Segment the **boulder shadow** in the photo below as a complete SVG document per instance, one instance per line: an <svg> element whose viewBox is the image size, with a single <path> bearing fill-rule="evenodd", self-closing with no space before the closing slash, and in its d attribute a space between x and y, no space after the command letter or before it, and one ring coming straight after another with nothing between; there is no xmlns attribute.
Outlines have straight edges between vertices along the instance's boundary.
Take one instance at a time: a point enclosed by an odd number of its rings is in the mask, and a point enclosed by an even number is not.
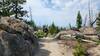
<svg viewBox="0 0 100 56"><path fill-rule="evenodd" d="M45 44L41 44L40 42L39 46L40 48L45 46L43 45Z"/></svg>
<svg viewBox="0 0 100 56"><path fill-rule="evenodd" d="M38 50L40 51L34 56L49 56L49 55L51 52L47 50L43 49Z"/></svg>

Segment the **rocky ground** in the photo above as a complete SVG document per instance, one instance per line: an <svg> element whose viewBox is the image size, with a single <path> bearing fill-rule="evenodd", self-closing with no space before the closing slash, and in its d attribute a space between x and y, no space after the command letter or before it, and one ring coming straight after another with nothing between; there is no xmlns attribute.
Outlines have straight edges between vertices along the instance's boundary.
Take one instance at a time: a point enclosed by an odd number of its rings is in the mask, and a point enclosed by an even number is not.
<svg viewBox="0 0 100 56"><path fill-rule="evenodd" d="M72 41L68 40L67 41L63 40L55 40L52 38L42 38L42 40L41 38L39 42L40 44L40 48L39 52L34 56L74 56L73 53L73 47L78 43L76 41L70 40ZM83 40L87 43L83 43L83 46L89 48L87 50L88 56L100 56L100 45L95 45L95 42L88 40ZM65 44L66 44L66 45L65 46Z"/></svg>
<svg viewBox="0 0 100 56"><path fill-rule="evenodd" d="M37 54L37 55L34 56L73 56L72 53L72 52L69 48L67 51L67 47L65 45L61 44L58 43L61 41L54 40L51 38L43 38L45 39L41 39L40 42L40 50Z"/></svg>

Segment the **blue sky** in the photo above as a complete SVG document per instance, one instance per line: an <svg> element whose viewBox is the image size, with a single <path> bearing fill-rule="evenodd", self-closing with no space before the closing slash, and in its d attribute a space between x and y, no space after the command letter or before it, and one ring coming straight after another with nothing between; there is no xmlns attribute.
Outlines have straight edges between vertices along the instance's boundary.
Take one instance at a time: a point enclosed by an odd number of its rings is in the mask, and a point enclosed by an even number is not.
<svg viewBox="0 0 100 56"><path fill-rule="evenodd" d="M38 26L45 25L43 24L50 25L53 21L57 26L61 26L65 27L69 26L69 24L73 25L73 26L77 25L75 24L76 20L75 22L77 16L77 12L80 11L81 11L81 14L84 22L84 18L85 18L87 14L88 17L88 4L89 0L27 0L27 2L25 6L24 7L25 9L29 11L29 6L30 8L31 6L32 12L33 19ZM92 7L94 18L96 16L98 11L99 11L100 7L99 4L100 6L100 0L91 0L91 9Z"/></svg>

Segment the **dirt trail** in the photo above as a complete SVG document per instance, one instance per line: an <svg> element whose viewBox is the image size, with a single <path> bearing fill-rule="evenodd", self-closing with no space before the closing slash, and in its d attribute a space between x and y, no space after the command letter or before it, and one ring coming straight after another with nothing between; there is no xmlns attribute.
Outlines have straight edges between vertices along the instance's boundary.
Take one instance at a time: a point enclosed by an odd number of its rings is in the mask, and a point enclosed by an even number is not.
<svg viewBox="0 0 100 56"><path fill-rule="evenodd" d="M67 50L66 50L66 47L64 45L60 45L58 44L58 41L54 40L52 38L47 38L47 39L41 39L41 41L40 41L40 51L35 56L67 56L68 55L68 56L72 56L72 55L70 55L71 52L68 52L69 54L67 54ZM67 54L67 55L66 55Z"/></svg>

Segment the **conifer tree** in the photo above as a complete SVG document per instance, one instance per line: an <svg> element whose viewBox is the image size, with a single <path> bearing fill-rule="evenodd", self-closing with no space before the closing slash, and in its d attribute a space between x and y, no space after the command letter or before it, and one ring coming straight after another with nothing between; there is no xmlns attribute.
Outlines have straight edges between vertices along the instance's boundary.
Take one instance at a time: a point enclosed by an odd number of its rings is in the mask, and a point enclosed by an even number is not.
<svg viewBox="0 0 100 56"><path fill-rule="evenodd" d="M51 26L49 28L49 33L53 34L57 33L57 28L54 23L54 21Z"/></svg>
<svg viewBox="0 0 100 56"><path fill-rule="evenodd" d="M99 31L100 33L100 14L99 12L96 23L97 27L97 31Z"/></svg>
<svg viewBox="0 0 100 56"><path fill-rule="evenodd" d="M82 27L82 18L80 12L81 11L78 11L77 20L76 22L77 26L78 29Z"/></svg>
<svg viewBox="0 0 100 56"><path fill-rule="evenodd" d="M16 18L22 17L28 12L22 9L24 8L22 6L20 6L26 2L26 0L0 0L0 16L6 16L15 15L15 19Z"/></svg>

